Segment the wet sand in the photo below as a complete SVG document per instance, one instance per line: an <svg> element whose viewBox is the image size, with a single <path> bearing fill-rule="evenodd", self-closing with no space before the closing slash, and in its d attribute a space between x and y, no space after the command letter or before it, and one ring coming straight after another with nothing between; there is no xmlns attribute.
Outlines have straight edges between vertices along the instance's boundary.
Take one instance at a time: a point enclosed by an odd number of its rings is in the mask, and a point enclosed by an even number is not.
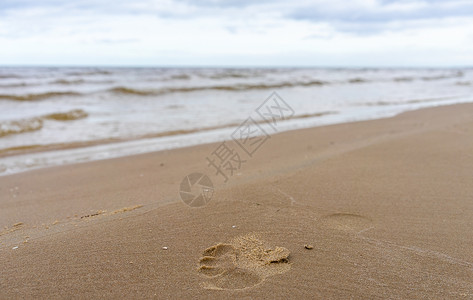
<svg viewBox="0 0 473 300"><path fill-rule="evenodd" d="M473 104L461 104L408 112L392 118L344 124L286 132L274 135L225 185L214 176L215 191L210 202L204 207L192 208L180 201L178 190L182 179L189 173L204 171L213 174L204 160L219 144L214 144L32 171L0 178L0 298L128 298L133 297L160 298L267 298L276 299L299 298L439 298L472 299L473 290Z"/></svg>

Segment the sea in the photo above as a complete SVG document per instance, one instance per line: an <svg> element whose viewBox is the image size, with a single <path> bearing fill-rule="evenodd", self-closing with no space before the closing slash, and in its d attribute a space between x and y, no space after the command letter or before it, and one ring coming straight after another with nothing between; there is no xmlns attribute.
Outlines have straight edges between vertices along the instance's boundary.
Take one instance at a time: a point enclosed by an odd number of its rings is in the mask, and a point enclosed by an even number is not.
<svg viewBox="0 0 473 300"><path fill-rule="evenodd" d="M232 134L239 125L250 117L258 121L255 112L275 92L291 109L291 116L278 123L277 132L348 122L390 117L402 112L426 107L468 102L473 102L473 68L263 68L105 67L0 67L0 176L45 167L111 158L142 153L183 147L231 139Z"/></svg>

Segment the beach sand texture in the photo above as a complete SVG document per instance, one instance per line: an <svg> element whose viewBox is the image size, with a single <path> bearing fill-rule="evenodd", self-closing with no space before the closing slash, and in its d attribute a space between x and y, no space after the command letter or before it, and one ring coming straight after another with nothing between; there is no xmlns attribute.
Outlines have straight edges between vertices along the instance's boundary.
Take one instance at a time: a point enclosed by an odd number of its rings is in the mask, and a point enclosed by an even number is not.
<svg viewBox="0 0 473 300"><path fill-rule="evenodd" d="M31 171L2 177L0 181L0 298L122 298L141 297L161 299L212 298L262 298L273 299L310 298L325 299L336 298L473 299L473 104L460 104L408 112L392 118L305 129L277 134L225 185L216 182L213 197L205 207L191 208L179 199L178 188L183 177L206 167L205 157L215 148L214 144Z"/></svg>

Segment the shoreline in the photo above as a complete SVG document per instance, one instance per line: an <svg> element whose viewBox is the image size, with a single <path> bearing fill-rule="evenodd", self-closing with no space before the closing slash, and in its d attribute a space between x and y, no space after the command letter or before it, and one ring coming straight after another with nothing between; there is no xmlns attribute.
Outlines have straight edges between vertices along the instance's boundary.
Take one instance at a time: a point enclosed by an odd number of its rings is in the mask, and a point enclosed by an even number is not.
<svg viewBox="0 0 473 300"><path fill-rule="evenodd" d="M110 159L38 169L1 177L0 185L0 264L5 267L0 271L0 298L25 297L53 298L74 296L111 298L120 297L208 298L212 297L303 298L316 296L322 298L467 298L473 296L473 274L471 221L473 217L472 193L473 145L473 103L428 108L405 112L393 117L280 132L274 135L225 183L207 165L206 159L219 144L214 143ZM216 189L211 200L205 207L191 208L180 201L178 191L182 178L193 172L208 173ZM256 259L244 249L259 253L260 248L270 251Z"/></svg>
<svg viewBox="0 0 473 300"><path fill-rule="evenodd" d="M137 155L145 153L191 147L199 145L215 143L229 139L231 133L235 130L239 123L229 125L187 130L178 130L174 132L167 132L152 134L126 139L112 138L96 141L73 142L65 144L35 145L16 147L12 150L6 149L0 151L0 177L25 172L32 170L57 166ZM396 110L387 111L374 117L369 115L353 115L344 119L339 118L340 112L332 111L327 111L311 114L297 115L284 121L276 134L283 132L358 122L391 118L404 113L432 107L447 106L473 102L469 98L465 98L460 102L445 103L446 100L410 103L411 106ZM301 121L307 121L305 125L296 123ZM265 121L257 122L265 126ZM267 132L272 129L265 128Z"/></svg>

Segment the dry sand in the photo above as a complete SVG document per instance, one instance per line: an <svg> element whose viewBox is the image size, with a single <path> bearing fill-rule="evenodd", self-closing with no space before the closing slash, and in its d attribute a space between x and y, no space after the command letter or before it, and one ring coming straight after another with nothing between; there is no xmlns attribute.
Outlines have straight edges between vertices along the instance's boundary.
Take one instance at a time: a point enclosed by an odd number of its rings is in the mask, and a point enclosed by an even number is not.
<svg viewBox="0 0 473 300"><path fill-rule="evenodd" d="M215 148L216 144L39 170L0 178L0 298L167 298L261 298L276 299L299 298L392 298L473 299L473 104L463 104L409 112L393 118L345 124L275 134L225 185L214 180L216 188L212 199L205 207L191 208L179 200L178 189L183 177L192 172L207 171L205 159Z"/></svg>

